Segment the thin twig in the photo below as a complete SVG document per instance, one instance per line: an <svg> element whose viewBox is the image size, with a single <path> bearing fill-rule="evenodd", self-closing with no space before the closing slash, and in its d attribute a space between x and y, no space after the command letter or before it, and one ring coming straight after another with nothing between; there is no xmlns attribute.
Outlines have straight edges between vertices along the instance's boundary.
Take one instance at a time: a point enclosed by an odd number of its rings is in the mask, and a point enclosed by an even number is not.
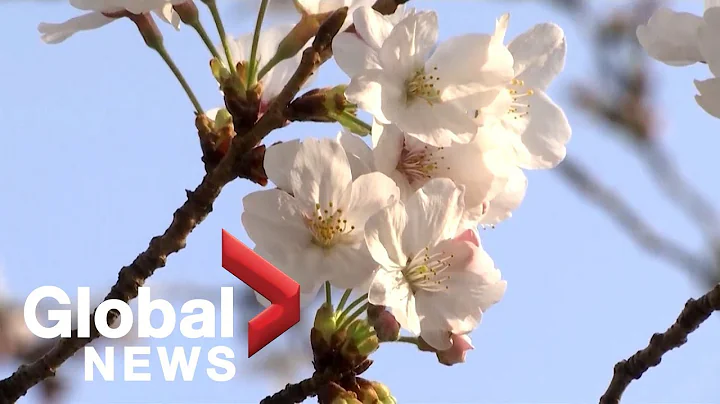
<svg viewBox="0 0 720 404"><path fill-rule="evenodd" d="M650 368L659 365L664 354L685 344L690 333L694 331L716 311L720 310L720 283L714 288L697 300L691 298L686 302L685 306L675 322L665 333L657 333L653 335L647 347L639 351L626 360L622 360L615 365L612 379L606 391L600 399L600 404L615 404L619 403L623 393L632 381L638 379Z"/></svg>
<svg viewBox="0 0 720 404"><path fill-rule="evenodd" d="M566 157L556 170L562 178L571 183L591 201L606 211L615 221L637 244L651 253L685 269L709 284L713 284L717 282L713 265L705 260L700 259L694 254L659 234L648 224L617 194L603 185L590 174L588 170L570 157Z"/></svg>
<svg viewBox="0 0 720 404"><path fill-rule="evenodd" d="M333 379L333 375L330 373L316 373L312 377L295 384L287 384L285 388L276 393L261 400L259 404L292 404L301 403L307 399L307 398L316 396L319 388Z"/></svg>
<svg viewBox="0 0 720 404"><path fill-rule="evenodd" d="M227 154L214 170L205 175L199 186L193 191L187 191L187 201L174 213L172 223L163 234L152 239L148 248L135 259L132 264L121 269L116 283L104 300L117 299L127 302L135 298L138 293L138 289L157 269L165 266L167 256L184 248L189 234L212 210L212 206L224 186L237 177L247 165L246 158L254 147L273 130L282 126L285 122L284 111L302 86L320 65L330 57L332 40L342 26L347 13L347 7L338 11L323 24L311 47L305 50L300 65L283 90L275 99L267 112L249 132L235 138ZM71 337L60 339L47 353L32 363L20 366L10 377L0 381L0 403L12 403L25 395L30 388L55 374L55 370L87 344L100 336L95 326L94 311L90 321L91 327L91 338L78 338L75 329ZM116 320L120 314L116 311L110 311L107 320L110 324Z"/></svg>

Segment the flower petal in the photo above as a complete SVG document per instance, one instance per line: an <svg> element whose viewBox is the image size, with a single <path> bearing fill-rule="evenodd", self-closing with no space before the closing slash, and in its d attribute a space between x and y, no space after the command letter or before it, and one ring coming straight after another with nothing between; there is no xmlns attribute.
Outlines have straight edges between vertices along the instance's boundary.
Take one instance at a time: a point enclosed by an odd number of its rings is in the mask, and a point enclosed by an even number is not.
<svg viewBox="0 0 720 404"><path fill-rule="evenodd" d="M152 10L161 20L171 25L176 31L180 31L181 20L179 16L175 11L171 3L165 3L164 5L158 8Z"/></svg>
<svg viewBox="0 0 720 404"><path fill-rule="evenodd" d="M418 253L427 247L433 247L443 240L452 238L456 235L464 209L464 187L455 185L451 180L444 178L436 178L430 180L407 200L405 207L407 214L407 224L402 239L402 250L409 255Z"/></svg>
<svg viewBox="0 0 720 404"><path fill-rule="evenodd" d="M566 157L566 145L571 136L571 128L563 110L558 106L542 90L537 90L529 97L530 113L525 117L528 119L527 126L521 135L519 148L519 166L526 169L545 169L555 167Z"/></svg>
<svg viewBox="0 0 720 404"><path fill-rule="evenodd" d="M527 188L527 178L523 172L519 168L512 171L508 177L504 189L490 201L485 212L481 214L483 216L478 222L483 225L495 225L508 218L511 217L513 211L518 208L524 198ZM467 217L473 213L468 211L464 220L477 221L477 218Z"/></svg>
<svg viewBox="0 0 720 404"><path fill-rule="evenodd" d="M355 34L347 33L340 33L334 38L332 46L334 59L340 69L350 77L354 77L367 69L379 69L380 67L377 52L372 49Z"/></svg>
<svg viewBox="0 0 720 404"><path fill-rule="evenodd" d="M697 37L698 29L703 23L703 19L698 16L684 12L677 12L665 7L660 7L653 14L646 25L637 26L636 34L639 41L650 57L671 66L684 66L696 63L702 59L698 46Z"/></svg>
<svg viewBox="0 0 720 404"><path fill-rule="evenodd" d="M335 287L342 289L354 289L366 285L373 275L374 271L378 268L378 264L372 259L363 240L361 244L352 245L344 244L337 244L327 250L324 259L320 265L326 267L320 271L327 274L327 280Z"/></svg>
<svg viewBox="0 0 720 404"><path fill-rule="evenodd" d="M295 158L300 148L300 142L298 139L276 144L271 146L266 149L264 160L264 169L269 180L275 184L278 188L288 192L293 192L290 176L290 172L293 166Z"/></svg>
<svg viewBox="0 0 720 404"><path fill-rule="evenodd" d="M364 235L367 247L372 257L379 265L388 270L398 269L403 267L406 263L408 258L402 247L402 240L408 221L406 210L402 202L398 202L384 208L369 218L365 225L365 231Z"/></svg>
<svg viewBox="0 0 720 404"><path fill-rule="evenodd" d="M398 23L384 42L379 51L380 64L395 80L406 81L418 69L424 66L425 60L436 44L438 35L438 24L437 13L430 11L423 11L409 16Z"/></svg>
<svg viewBox="0 0 720 404"><path fill-rule="evenodd" d="M302 142L295 159L290 174L293 195L313 212L317 203L323 209L348 205L342 198L352 181L352 175L347 156L339 142L329 139L308 138Z"/></svg>
<svg viewBox="0 0 720 404"><path fill-rule="evenodd" d="M526 85L545 90L551 82L564 68L566 52L566 42L563 30L558 25L551 23L544 23L536 25L513 40L508 47L514 59L514 70L515 78L524 81Z"/></svg>
<svg viewBox="0 0 720 404"><path fill-rule="evenodd" d="M362 109L370 113L376 119L382 123L389 123L383 112L384 108L398 108L400 93L399 88L393 89L392 84L386 85L387 80L385 79L383 70L374 69L366 70L352 78L345 92L346 97L352 102L356 104ZM396 101L389 105L384 105L384 94L387 96L392 96Z"/></svg>
<svg viewBox="0 0 720 404"><path fill-rule="evenodd" d="M356 179L348 190L351 194L343 199L349 201L345 212L345 216L349 224L354 226L358 233L363 233L365 224L370 217L384 208L396 202L399 198L399 190L394 181L385 174L378 172L374 172L368 174L362 175Z"/></svg>
<svg viewBox="0 0 720 404"><path fill-rule="evenodd" d="M389 307L391 312L402 327L417 335L420 331L420 323L415 306L416 302L412 292L408 284L404 279L400 271L389 271L381 268L376 273L370 286L370 290L368 294L368 300L371 304Z"/></svg>
<svg viewBox="0 0 720 404"><path fill-rule="evenodd" d="M353 14L353 20L357 32L365 43L373 50L379 51L385 41L389 36L393 30L394 26L388 18L376 11L371 7L359 7Z"/></svg>
<svg viewBox="0 0 720 404"><path fill-rule="evenodd" d="M717 38L720 37L720 7L713 7L705 10L704 17L705 23L700 26L698 30L698 45L701 55L711 71L716 77L720 77L720 46L717 45Z"/></svg>
<svg viewBox="0 0 720 404"><path fill-rule="evenodd" d="M373 153L369 146L359 137L353 134L348 130L344 128L338 133L337 138L347 154L352 173L353 179L357 179L360 176L375 171Z"/></svg>
<svg viewBox="0 0 720 404"><path fill-rule="evenodd" d="M717 118L720 118L720 78L711 78L713 79L701 80L695 80L694 83L700 94L695 96L696 102L709 114Z"/></svg>
<svg viewBox="0 0 720 404"><path fill-rule="evenodd" d="M99 12L91 12L70 19L62 23L42 23L38 25L38 30L41 34L42 41L49 44L56 44L62 42L76 33L82 31L90 30L99 28L115 20L115 18L110 18L105 16Z"/></svg>

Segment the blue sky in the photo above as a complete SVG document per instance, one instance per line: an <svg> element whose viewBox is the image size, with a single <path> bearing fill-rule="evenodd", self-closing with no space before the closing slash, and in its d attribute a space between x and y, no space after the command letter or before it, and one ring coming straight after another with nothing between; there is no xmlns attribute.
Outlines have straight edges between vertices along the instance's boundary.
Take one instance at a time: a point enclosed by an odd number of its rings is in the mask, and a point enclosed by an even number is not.
<svg viewBox="0 0 720 404"><path fill-rule="evenodd" d="M0 75L0 256L12 294L20 301L38 286L55 285L69 291L85 285L102 296L115 281L118 270L145 248L151 237L164 232L173 212L185 199L185 189L195 188L203 174L191 105L159 57L146 48L130 21L120 21L93 32L79 34L58 46L43 45L35 29L40 21L61 21L78 13L64 2L12 2L1 5L0 30L3 36ZM614 363L644 347L652 334L671 325L687 298L705 292L683 272L641 251L601 213L589 205L550 171L530 172L528 196L514 217L496 228L482 233L483 242L510 285L504 300L489 312L473 336L476 347L464 365L447 368L409 346L387 345L374 355L375 363L366 377L387 383L401 403L537 403L597 401L609 381ZM703 239L663 198L644 173L642 164L604 127L573 108L566 94L575 79L589 79L592 66L583 31L565 15L541 2L413 1L416 7L438 9L442 38L475 30L490 32L497 15L511 12L510 38L539 22L554 21L565 29L568 39L567 69L551 87L550 95L566 110L574 132L567 152L594 170L665 234L699 251ZM720 190L717 185L718 123L694 104L692 79L710 75L702 65L678 70L653 64L661 143L682 164L684 176L720 207ZM287 382L252 376L252 365L263 358L244 359L245 345L234 343L237 365L247 371L228 383L213 383L200 371L194 382L82 382L82 361L69 362L58 374L76 381L65 397L68 403L130 402L255 402ZM713 319L692 335L686 346L665 356L662 365L629 386L626 403L717 403L720 354L716 344L720 321ZM220 237L222 227L249 244L240 222L241 197L259 187L238 180L225 188L211 216L189 237L188 248L170 258L151 284L219 285L234 281L220 266ZM222 103L208 68L206 51L191 30L183 28L180 33L165 29L166 44L207 110ZM268 142L306 136L335 136L338 126L294 125L270 136ZM348 80L329 62L318 77L317 85L340 84ZM251 19L225 14L229 32L239 35L251 29ZM699 14L701 1L675 4ZM177 335L163 345L190 345ZM205 349L228 341L204 341ZM38 397L31 393L23 402L34 403ZM0 367L0 374L6 375L15 367Z"/></svg>

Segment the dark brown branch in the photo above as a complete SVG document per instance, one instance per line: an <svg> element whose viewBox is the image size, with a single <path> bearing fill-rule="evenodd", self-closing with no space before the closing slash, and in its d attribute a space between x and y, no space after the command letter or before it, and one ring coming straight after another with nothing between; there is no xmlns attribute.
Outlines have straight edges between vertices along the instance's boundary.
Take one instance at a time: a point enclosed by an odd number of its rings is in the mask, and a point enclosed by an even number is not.
<svg viewBox="0 0 720 404"><path fill-rule="evenodd" d="M666 238L659 234L648 224L617 194L603 185L589 173L587 169L568 156L556 170L562 177L573 185L591 201L605 210L626 233L640 246L655 255L686 269L692 274L711 285L718 281L712 263L700 259L671 240Z"/></svg>
<svg viewBox="0 0 720 404"><path fill-rule="evenodd" d="M301 403L307 399L307 398L316 396L319 388L334 379L330 373L315 373L312 377L295 384L287 384L284 389L272 395L267 397L260 401L260 404L292 404Z"/></svg>
<svg viewBox="0 0 720 404"><path fill-rule="evenodd" d="M168 256L184 248L188 236L193 230L212 210L213 204L224 186L236 178L248 169L252 149L273 130L285 124L284 110L303 85L319 66L331 56L331 43L346 18L347 8L338 11L323 24L311 47L304 51L300 65L283 90L275 99L267 112L249 132L235 138L228 153L212 172L206 174L198 187L193 191L187 191L187 199L183 205L175 211L171 224L163 234L152 239L148 248L131 263L120 270L117 281L104 300L119 299L128 302L137 296L139 287L159 268L164 267ZM81 349L100 335L94 324L94 312L91 318L91 338L78 338L75 330L72 337L61 339L44 355L32 363L23 365L9 377L0 381L0 403L12 403L27 393L29 389L45 379L54 376L56 369ZM113 311L108 314L108 323L114 322L119 316L119 312Z"/></svg>
<svg viewBox="0 0 720 404"><path fill-rule="evenodd" d="M639 351L626 360L620 361L615 365L612 379L608 388L600 399L600 404L615 404L619 403L623 393L632 381L638 379L650 368L659 365L664 354L685 344L690 333L694 331L716 311L720 310L720 283L709 292L696 300L691 298L686 303L684 308L673 325L663 333L657 333L653 335L647 347Z"/></svg>

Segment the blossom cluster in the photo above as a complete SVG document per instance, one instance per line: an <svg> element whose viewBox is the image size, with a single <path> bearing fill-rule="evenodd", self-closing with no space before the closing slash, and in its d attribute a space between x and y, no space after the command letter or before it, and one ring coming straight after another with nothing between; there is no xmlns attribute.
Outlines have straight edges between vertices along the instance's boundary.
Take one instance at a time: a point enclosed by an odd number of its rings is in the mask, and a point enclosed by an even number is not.
<svg viewBox="0 0 720 404"><path fill-rule="evenodd" d="M243 199L242 222L258 253L299 283L303 302L311 302L324 285L330 303L331 287L346 290L336 310L322 306L313 332L354 330L348 340L356 339L353 352L365 355L373 350L361 348L370 334L382 341L400 340L400 327L413 335L420 350L435 352L442 363L449 365L461 362L472 345L469 335L477 327L486 311L503 297L507 286L492 258L483 248L478 229L499 224L510 217L524 199L528 183L524 170L552 169L564 159L571 130L563 110L544 92L565 66L566 40L562 29L554 23L541 23L506 42L509 14L498 17L493 32L467 34L440 41L438 14L399 5L393 15L384 15L372 8L373 0L294 0L302 20L297 24L271 27L238 37L226 35L219 25L220 45L209 44L192 0L70 0L72 6L88 12L61 24L40 24L43 41L59 43L77 32L100 27L124 16L135 21L147 45L157 51L174 71L197 110L199 135L212 134L216 151L225 152L244 111L251 111L253 124L283 90L301 63L302 50L310 46L318 25L337 9L346 7L347 17L332 43L333 59L349 79L331 90L312 90L293 102L310 102L319 112L304 107L307 120L342 123L343 128L334 139L307 138L275 144L264 151L263 172L275 187L251 193ZM225 107L204 111L167 54L150 12L179 29L181 22L196 29L213 55L210 67L224 94ZM360 293L360 298L341 311L351 293ZM366 313L371 327L352 321ZM202 0L216 14L215 0ZM358 110L370 116L370 123L359 118ZM350 309L359 306L361 311L350 314ZM250 108L253 95L258 103ZM363 367L361 359L352 366Z"/></svg>
<svg viewBox="0 0 720 404"><path fill-rule="evenodd" d="M264 165L268 177L277 188L251 193L244 198L243 226L256 245L255 250L299 283L305 302L311 301L325 281L335 287L363 292L371 305L386 307L404 329L419 337L437 351L469 348L469 333L477 327L484 312L501 299L507 286L491 258L482 248L477 226L494 226L510 216L524 198L528 182L522 169L544 169L554 167L564 158L571 131L563 111L543 92L563 68L566 46L563 32L556 24L539 24L504 45L508 15L500 17L492 34L469 34L438 42L438 18L435 12L401 8L387 17L364 5L353 12L354 32L341 32L333 41L334 59L350 80L344 93L348 100L373 117L370 145L348 130L341 131L335 139L307 139L282 143L267 148Z"/></svg>
<svg viewBox="0 0 720 404"><path fill-rule="evenodd" d="M677 12L665 7L661 7L656 10L646 24L640 25L637 29L637 36L640 43L651 57L670 66L686 66L698 63L705 63L714 77L703 80L693 80L699 94L695 98L699 106L712 116L720 119L720 45L717 38L720 37L720 0L704 0L704 14L700 16L685 12Z"/></svg>

